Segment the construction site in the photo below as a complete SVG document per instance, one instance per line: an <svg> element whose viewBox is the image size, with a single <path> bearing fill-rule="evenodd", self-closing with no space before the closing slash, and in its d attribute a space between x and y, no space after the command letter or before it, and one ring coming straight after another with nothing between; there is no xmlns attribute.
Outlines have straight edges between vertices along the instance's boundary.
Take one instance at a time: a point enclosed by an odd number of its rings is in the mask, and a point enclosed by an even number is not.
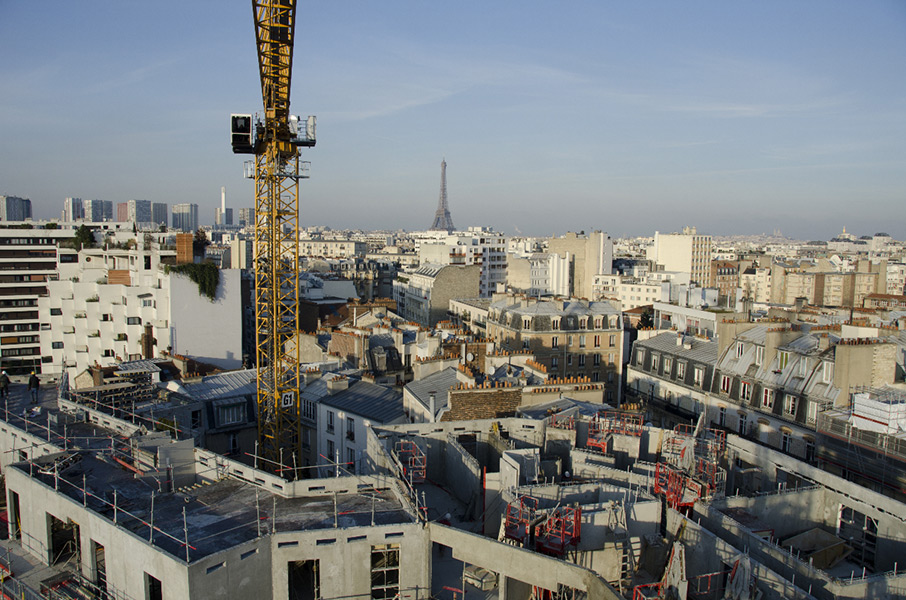
<svg viewBox="0 0 906 600"><path fill-rule="evenodd" d="M37 408L6 407L0 437L9 524L3 590L9 597L110 598L240 598L250 593L286 599L370 598L603 599L690 598L897 598L906 595L906 571L898 560L906 554L903 504L743 438L692 423L665 430L645 423L643 414L565 399L528 407L505 419L393 425L366 429L367 447L355 475L341 463L327 460L334 476L316 479L299 473L286 477L198 446L188 434L149 427L147 402L163 411L168 401L148 397L162 385L136 376L139 365L124 365L122 377L132 377L133 397L124 396L125 381L96 386L92 397L48 389ZM112 405L99 393L105 386L118 403Z"/></svg>

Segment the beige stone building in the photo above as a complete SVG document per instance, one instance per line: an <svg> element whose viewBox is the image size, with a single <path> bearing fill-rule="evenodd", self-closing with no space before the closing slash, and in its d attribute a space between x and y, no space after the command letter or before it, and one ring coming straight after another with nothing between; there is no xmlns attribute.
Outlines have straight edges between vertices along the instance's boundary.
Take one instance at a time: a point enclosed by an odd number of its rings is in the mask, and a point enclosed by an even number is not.
<svg viewBox="0 0 906 600"><path fill-rule="evenodd" d="M487 324L488 337L503 350L527 350L533 353L537 362L543 365L552 376L568 378L586 377L592 382L605 383L604 402L617 404L620 399L623 330L620 311L610 303L571 299L541 300L512 296L506 296L491 303Z"/></svg>

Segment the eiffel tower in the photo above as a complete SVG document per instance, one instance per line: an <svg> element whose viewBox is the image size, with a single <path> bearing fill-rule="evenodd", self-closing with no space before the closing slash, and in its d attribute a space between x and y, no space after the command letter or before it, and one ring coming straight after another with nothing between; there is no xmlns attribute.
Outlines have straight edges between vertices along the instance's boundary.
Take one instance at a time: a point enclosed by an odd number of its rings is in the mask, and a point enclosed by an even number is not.
<svg viewBox="0 0 906 600"><path fill-rule="evenodd" d="M449 232L454 231L454 227L447 202L446 172L446 163L444 158L441 164L441 178L440 195L437 210L430 230L441 230Z"/></svg>

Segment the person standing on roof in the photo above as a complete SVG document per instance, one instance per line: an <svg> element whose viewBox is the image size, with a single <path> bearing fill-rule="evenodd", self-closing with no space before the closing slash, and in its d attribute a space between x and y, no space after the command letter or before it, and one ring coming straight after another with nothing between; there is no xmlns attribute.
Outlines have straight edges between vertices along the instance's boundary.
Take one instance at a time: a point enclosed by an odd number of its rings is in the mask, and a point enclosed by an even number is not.
<svg viewBox="0 0 906 600"><path fill-rule="evenodd" d="M32 371L28 383L28 389L31 395L31 403L36 404L38 400L38 394L40 387L40 383L34 371Z"/></svg>
<svg viewBox="0 0 906 600"><path fill-rule="evenodd" d="M2 371L0 374L0 398L9 398L9 391L10 379L6 371Z"/></svg>

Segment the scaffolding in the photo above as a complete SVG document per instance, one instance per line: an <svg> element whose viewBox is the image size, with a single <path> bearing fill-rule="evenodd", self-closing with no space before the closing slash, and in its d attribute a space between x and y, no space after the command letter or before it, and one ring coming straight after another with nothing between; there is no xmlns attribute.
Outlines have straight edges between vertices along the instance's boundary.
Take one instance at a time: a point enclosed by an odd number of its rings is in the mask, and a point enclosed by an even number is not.
<svg viewBox="0 0 906 600"><path fill-rule="evenodd" d="M411 484L424 483L426 479L426 466L427 462L425 454L414 441L408 440L403 440L396 443L396 451L402 465L404 478Z"/></svg>
<svg viewBox="0 0 906 600"><path fill-rule="evenodd" d="M575 418L570 415L566 415L552 414L547 421L547 426L553 428L569 430L575 430Z"/></svg>
<svg viewBox="0 0 906 600"><path fill-rule="evenodd" d="M559 506L536 528L536 550L541 553L559 558L563 557L570 546L574 546L579 542L581 531L581 507L565 507Z"/></svg>
<svg viewBox="0 0 906 600"><path fill-rule="evenodd" d="M589 420L587 447L598 448L601 452L606 453L610 436L615 435L624 435L636 437L641 437L643 429L642 416L623 412L611 411L599 411L590 422Z"/></svg>
<svg viewBox="0 0 906 600"><path fill-rule="evenodd" d="M516 501L511 502L507 505L504 523L504 538L512 540L523 546L527 545L530 537L532 524L535 522L538 505L538 500L530 496L521 496Z"/></svg>

